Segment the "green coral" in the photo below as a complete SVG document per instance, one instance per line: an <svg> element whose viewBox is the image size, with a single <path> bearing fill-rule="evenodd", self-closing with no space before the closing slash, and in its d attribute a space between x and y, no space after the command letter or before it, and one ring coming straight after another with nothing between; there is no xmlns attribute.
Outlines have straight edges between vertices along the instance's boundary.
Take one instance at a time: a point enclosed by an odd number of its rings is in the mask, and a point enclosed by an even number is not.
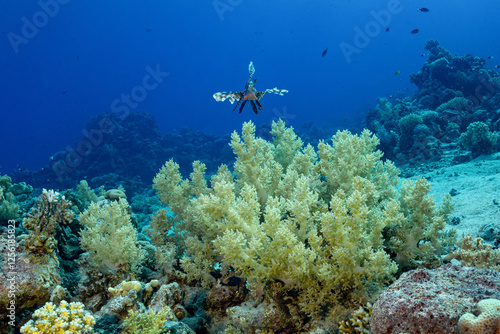
<svg viewBox="0 0 500 334"><path fill-rule="evenodd" d="M482 154L488 154L492 152L498 140L499 135L493 132L490 132L487 124L483 122L475 122L470 124L467 128L466 132L460 135L460 140L464 147L471 151L474 156L478 156Z"/></svg>
<svg viewBox="0 0 500 334"><path fill-rule="evenodd" d="M427 124L431 124L433 122L438 122L440 117L438 112L431 110L423 110L420 112L421 118L422 116L423 123Z"/></svg>
<svg viewBox="0 0 500 334"><path fill-rule="evenodd" d="M446 132L459 131L460 127L457 123L453 122L448 122L446 126Z"/></svg>
<svg viewBox="0 0 500 334"><path fill-rule="evenodd" d="M80 197L85 207L87 207L92 203L97 202L98 198L94 191L91 189L86 180L81 180L79 184L78 184L76 188L76 192Z"/></svg>
<svg viewBox="0 0 500 334"><path fill-rule="evenodd" d="M446 110L465 111L471 111L473 106L473 102L470 100L466 98L462 97L456 97L442 104L438 107L437 106L436 111L440 113Z"/></svg>
<svg viewBox="0 0 500 334"><path fill-rule="evenodd" d="M81 224L85 227L81 232L81 245L84 250L88 251L93 265L105 273L110 273L125 275L136 273L139 265L145 256L145 252L138 246L137 232L131 222L130 216L127 211L128 207L127 201L123 199L103 204L92 203L79 217Z"/></svg>
<svg viewBox="0 0 500 334"><path fill-rule="evenodd" d="M124 333L129 334L143 333L146 334L168 334L171 332L165 329L164 326L167 321L171 321L176 320L176 318L169 306L164 306L160 311L156 312L152 310L147 311L143 313L137 312L139 311L129 310L128 315L125 319L123 323L124 329Z"/></svg>
<svg viewBox="0 0 500 334"><path fill-rule="evenodd" d="M428 40L425 42L424 49L426 50L430 50L435 47L437 47L440 43L437 39L435 40Z"/></svg>
<svg viewBox="0 0 500 334"><path fill-rule="evenodd" d="M19 207L15 202L15 197L11 190L12 186L11 179L8 175L0 176L0 220L7 220L14 219L18 217L18 213Z"/></svg>
<svg viewBox="0 0 500 334"><path fill-rule="evenodd" d="M402 192L398 195L399 172L390 161L382 162L382 152L375 150L380 141L367 130L356 136L347 131L337 132L330 143L320 142L317 151L310 145L305 146L299 138L281 121L272 124L273 143L255 136L255 127L251 122L244 123L241 137L234 131L230 145L236 156L233 175L224 164L211 178L209 187L204 176L205 165L195 161L190 179L183 179L179 172L179 166L171 160L166 163L153 180L160 199L172 209L176 222L174 228L183 241L180 245L185 255L180 261L188 279L198 279L207 287L216 281L212 274L220 263L223 268L231 268L248 281L248 286L259 287L270 281L282 281L285 290L293 290L302 311L311 314L316 314L327 307L388 282L397 270L397 264L389 257L391 253L409 263L424 256L423 251L433 254L439 253L441 232L449 209L446 205L436 208L432 197L428 196L428 183L424 180L404 183ZM414 239L390 243L384 236L384 229L390 226L409 233ZM392 234L393 240L398 238L397 232ZM414 242L405 246L405 241Z"/></svg>
<svg viewBox="0 0 500 334"><path fill-rule="evenodd" d="M395 117L399 117L399 115L397 111L393 109L393 107L391 103L387 98L383 97L381 98L380 98L378 103L376 107L375 106L375 111L379 114L381 119L383 120L387 120Z"/></svg>
<svg viewBox="0 0 500 334"><path fill-rule="evenodd" d="M403 117L399 120L399 127L402 134L410 135L410 137L413 133L413 129L418 125L424 123L422 116L413 113L407 115Z"/></svg>

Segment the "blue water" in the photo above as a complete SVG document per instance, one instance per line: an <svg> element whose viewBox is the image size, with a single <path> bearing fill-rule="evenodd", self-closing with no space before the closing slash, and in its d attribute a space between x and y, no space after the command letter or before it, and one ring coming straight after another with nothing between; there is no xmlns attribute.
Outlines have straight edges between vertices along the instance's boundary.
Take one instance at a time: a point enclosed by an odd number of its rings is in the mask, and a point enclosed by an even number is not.
<svg viewBox="0 0 500 334"><path fill-rule="evenodd" d="M487 62L487 69L500 63L500 45L498 41L500 2L493 0L474 2L462 0L422 1L324 1L200 0L88 1L49 0L45 1L1 1L0 38L1 87L0 174L8 173L19 164L24 168L37 169L49 163L50 156L79 140L86 123L92 117L106 110L143 110L154 115L162 133L188 127L211 134L222 134L241 129L242 122L251 119L259 125L284 116L294 128L313 120L316 124L343 127L358 121L375 104L378 97L387 96L398 90L411 94L415 87L409 81L409 74L418 71L425 60L424 42L429 39L438 39L442 46L459 55L470 53L481 57L496 56ZM212 97L213 93L226 90L241 91L248 78L248 65L251 60L256 67L257 90L276 87L290 90L285 96L267 94L261 101L265 111L256 116L248 106L241 115L231 111L234 106L227 102L216 102ZM356 46L360 47L346 58L339 45ZM138 100L128 106L119 99L133 92ZM152 71L160 72L156 81L147 76ZM356 31L362 31L366 38L356 38ZM428 13L418 11L419 6L430 8ZM409 32L416 28L420 29L418 35Z"/></svg>

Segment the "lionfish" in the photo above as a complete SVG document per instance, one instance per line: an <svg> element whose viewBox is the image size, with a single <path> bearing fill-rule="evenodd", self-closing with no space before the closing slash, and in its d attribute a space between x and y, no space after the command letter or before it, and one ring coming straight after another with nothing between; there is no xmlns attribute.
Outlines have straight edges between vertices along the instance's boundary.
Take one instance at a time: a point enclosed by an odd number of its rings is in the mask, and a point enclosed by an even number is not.
<svg viewBox="0 0 500 334"><path fill-rule="evenodd" d="M258 114L258 110L263 110L260 100L266 93L270 93L277 94L281 96L288 92L288 90L275 88L269 89L264 90L266 91L257 91L255 86L257 79L252 80L255 70L252 60L249 65L249 79L245 85L244 91L240 92L219 92L214 94L213 96L216 101L224 101L228 98L232 105L236 101L238 101L233 110L233 111L241 104L239 109L239 113L241 113L247 101L249 101L255 114Z"/></svg>

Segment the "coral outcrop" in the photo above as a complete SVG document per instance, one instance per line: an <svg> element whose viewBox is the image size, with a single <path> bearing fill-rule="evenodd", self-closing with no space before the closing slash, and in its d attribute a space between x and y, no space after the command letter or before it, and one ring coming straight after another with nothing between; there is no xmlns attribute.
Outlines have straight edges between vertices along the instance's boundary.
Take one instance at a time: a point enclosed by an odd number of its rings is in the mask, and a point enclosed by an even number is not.
<svg viewBox="0 0 500 334"><path fill-rule="evenodd" d="M157 123L152 115L146 112L132 111L125 117L112 112L104 112L91 119L86 125L85 133L88 135L83 137L76 143L69 143L67 150L55 152L50 158L50 164L36 171L25 169L13 171L11 176L15 182L27 182L36 188L47 187L48 183L57 188L73 188L82 180L86 180L93 189L103 185L108 189L115 187L121 183L127 190L127 194L131 197L145 189L150 187L150 182L158 170L167 159L174 158L180 164L182 173L188 176L192 160L201 159L211 172L215 172L217 168L221 163L230 161L234 158L227 144L230 139L228 135L220 136L210 135L188 128L183 128L164 135L160 133Z"/></svg>
<svg viewBox="0 0 500 334"><path fill-rule="evenodd" d="M496 146L499 138L499 134L491 132L487 124L483 122L475 122L468 125L466 132L462 133L460 136L460 140L463 145L472 152L473 156L477 157L482 154L487 154L492 153Z"/></svg>
<svg viewBox="0 0 500 334"><path fill-rule="evenodd" d="M495 132L500 130L500 77L496 71L485 69L485 60L468 54L464 56L454 56L447 50L439 45L437 40L426 42L426 48L430 53L420 72L410 75L410 81L416 85L418 90L413 96L393 99L381 98L378 105L366 117L367 128L374 132L381 140L381 149L387 157L401 164L418 164L424 162L452 159L463 160L460 143L472 153L471 157L500 150ZM442 162L450 164L454 160Z"/></svg>

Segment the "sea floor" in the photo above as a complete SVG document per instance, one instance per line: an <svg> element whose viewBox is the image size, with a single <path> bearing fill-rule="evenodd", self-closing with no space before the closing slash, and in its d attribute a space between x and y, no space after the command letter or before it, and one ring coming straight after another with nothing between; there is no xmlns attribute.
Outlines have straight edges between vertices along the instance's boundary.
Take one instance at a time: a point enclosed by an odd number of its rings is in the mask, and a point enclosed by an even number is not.
<svg viewBox="0 0 500 334"><path fill-rule="evenodd" d="M489 225L497 230L500 230L500 153L489 155L483 155L471 161L456 165L438 168L430 170L425 173L420 175L426 178L431 184L431 192L438 204L445 193L450 193L455 204L455 209L451 216L460 218L458 225L448 225L447 228L456 228L459 238L464 234L470 234L474 236L479 236L484 226ZM416 179L418 174L413 175L410 179Z"/></svg>

